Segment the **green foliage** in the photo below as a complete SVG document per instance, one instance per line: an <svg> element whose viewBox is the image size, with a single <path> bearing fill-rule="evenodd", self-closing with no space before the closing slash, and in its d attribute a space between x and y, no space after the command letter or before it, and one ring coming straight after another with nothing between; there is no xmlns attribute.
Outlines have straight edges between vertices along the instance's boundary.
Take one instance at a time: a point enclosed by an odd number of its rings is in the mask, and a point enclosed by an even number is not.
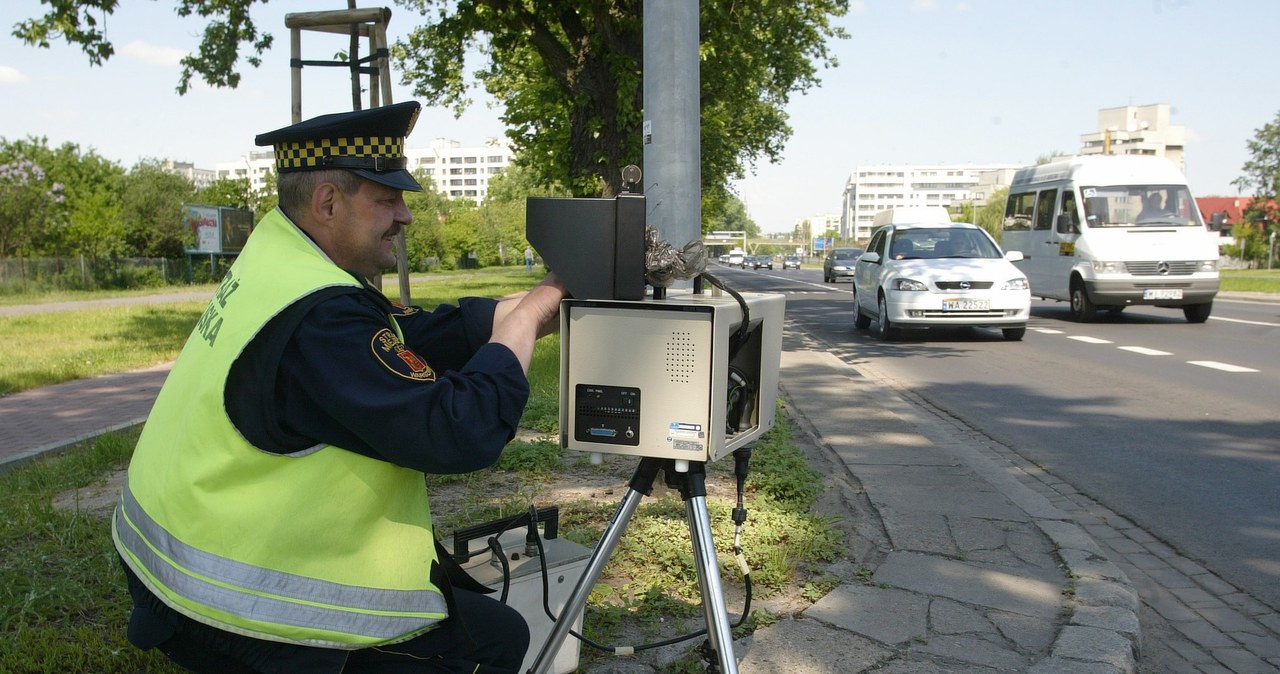
<svg viewBox="0 0 1280 674"><path fill-rule="evenodd" d="M1247 142L1249 158L1241 168L1242 175L1231 183L1243 191L1252 191L1258 204L1280 198L1280 111L1273 120L1255 131L1255 136ZM1257 218L1248 221L1256 222Z"/></svg>
<svg viewBox="0 0 1280 674"><path fill-rule="evenodd" d="M0 671L17 673L70 672L152 672L156 674L176 674L183 671L155 651L145 653L127 644L125 637L130 601L110 536L110 527L98 516L79 510L54 509L50 502L60 492L92 485L131 455L136 433L108 434L60 456L39 459L0 474L0 544L6 552L0 556L0 630L7 636L0 640Z"/></svg>
<svg viewBox="0 0 1280 674"><path fill-rule="evenodd" d="M518 440L509 444L504 449L495 467L502 470L538 475L547 475L563 466L563 457L558 443L547 440L525 441Z"/></svg>
<svg viewBox="0 0 1280 674"><path fill-rule="evenodd" d="M815 501L821 489L821 475L809 467L803 455L795 451L790 425L786 423L779 423L752 446L752 470L747 479L748 487L760 494L769 497L783 507L807 511ZM779 409L779 418L783 417Z"/></svg>
<svg viewBox="0 0 1280 674"><path fill-rule="evenodd" d="M140 368L175 359L206 303L200 300L166 305L122 305L76 312L76 330L67 330L67 316L60 313L42 313L8 317L0 323L0 395L92 376Z"/></svg>
<svg viewBox="0 0 1280 674"><path fill-rule="evenodd" d="M1254 269L1250 270L1221 270L1221 290L1228 292L1257 292L1280 293L1280 270Z"/></svg>
<svg viewBox="0 0 1280 674"><path fill-rule="evenodd" d="M558 333L542 338L536 342L528 376L530 387L530 399L521 420L522 427L541 433L552 434L557 432L559 427L559 397L560 337Z"/></svg>
<svg viewBox="0 0 1280 674"><path fill-rule="evenodd" d="M0 256L17 255L26 256L39 246L42 237L47 237L51 220L51 213L63 198L61 185L51 181L42 167L27 158L7 163L0 163Z"/></svg>
<svg viewBox="0 0 1280 674"><path fill-rule="evenodd" d="M253 210L255 202L255 197L251 188L249 178L219 178L204 188L196 191L190 199L193 203L224 207L228 207Z"/></svg>
<svg viewBox="0 0 1280 674"><path fill-rule="evenodd" d="M973 222L987 231L999 243L1003 229L1003 222L1009 191L1008 187L999 187L994 191L985 204L978 208Z"/></svg>
<svg viewBox="0 0 1280 674"><path fill-rule="evenodd" d="M469 104L464 55L481 46L489 61L476 78L504 107L503 117L522 166L536 173L539 183L566 185L576 196L612 196L621 188L621 167L642 161L641 12L638 0L617 0L603 5L582 0L561 0L540 5L538 11L496 0L460 4L442 0L397 0L400 5L418 12L425 21L394 49L415 95L460 112ZM746 164L761 156L776 161L790 132L784 110L790 96L817 84L815 63L834 66L824 40L845 37L829 20L847 12L846 0L793 3L752 0L733 3L702 3L700 20L702 184L705 190L720 190L730 178L744 175Z"/></svg>
<svg viewBox="0 0 1280 674"><path fill-rule="evenodd" d="M702 230L704 234L713 231L746 231L748 238L759 236L759 226L749 217L745 205L737 195L726 192L704 192L702 202L702 215L703 221Z"/></svg>
<svg viewBox="0 0 1280 674"><path fill-rule="evenodd" d="M182 176L165 171L157 160L143 160L133 167L121 182L121 219L127 244L138 256L176 258L182 257L186 248L194 244L194 234L186 228L181 205L191 201L195 190L192 184Z"/></svg>

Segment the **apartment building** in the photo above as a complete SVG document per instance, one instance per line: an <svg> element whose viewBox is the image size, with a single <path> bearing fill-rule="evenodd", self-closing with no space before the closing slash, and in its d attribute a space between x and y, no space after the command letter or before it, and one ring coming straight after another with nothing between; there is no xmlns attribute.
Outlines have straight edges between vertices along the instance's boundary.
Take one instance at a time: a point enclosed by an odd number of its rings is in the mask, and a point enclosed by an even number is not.
<svg viewBox="0 0 1280 674"><path fill-rule="evenodd" d="M197 168L192 162L180 162L172 160L166 160L161 165L161 169L166 172L184 177L198 189L202 189L209 186L216 179L215 170Z"/></svg>
<svg viewBox="0 0 1280 674"><path fill-rule="evenodd" d="M1108 154L1119 155L1149 155L1166 157L1185 173L1185 154L1186 130L1184 126L1171 124L1171 108L1169 104L1160 103L1138 106L1131 105L1098 110L1097 130L1081 134L1082 147L1079 154L1086 155Z"/></svg>
<svg viewBox="0 0 1280 674"><path fill-rule="evenodd" d="M842 240L864 242L870 237L875 213L889 208L929 206L951 207L964 203L984 203L994 190L1001 185L1007 186L1019 164L961 165L938 164L934 165L888 165L855 167L847 180L843 191L839 230Z"/></svg>
<svg viewBox="0 0 1280 674"><path fill-rule="evenodd" d="M465 147L456 141L437 137L427 148L406 148L406 156L409 161L409 170L414 173L424 175L433 182L437 192L452 198L466 198L478 202L483 200L487 194L489 180L510 165L513 155L504 138L488 138L482 146Z"/></svg>
<svg viewBox="0 0 1280 674"><path fill-rule="evenodd" d="M405 154L410 171L429 180L436 192L451 198L464 198L479 202L486 197L490 180L512 163L513 154L504 138L489 138L481 146L465 146L453 140L438 137L426 147L405 147ZM214 172L218 179L232 179L247 178L253 191L268 189L267 179L274 167L274 155L271 149L250 152L233 161L216 163Z"/></svg>

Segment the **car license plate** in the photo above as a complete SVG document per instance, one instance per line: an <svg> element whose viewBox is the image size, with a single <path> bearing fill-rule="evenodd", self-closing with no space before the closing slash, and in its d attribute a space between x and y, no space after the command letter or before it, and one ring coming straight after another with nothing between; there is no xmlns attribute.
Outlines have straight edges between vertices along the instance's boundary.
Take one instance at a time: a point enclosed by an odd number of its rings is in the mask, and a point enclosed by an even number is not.
<svg viewBox="0 0 1280 674"><path fill-rule="evenodd" d="M989 300L971 299L945 299L942 304L943 311L984 311L989 310L990 306Z"/></svg>
<svg viewBox="0 0 1280 674"><path fill-rule="evenodd" d="M1175 288L1171 289L1145 289L1143 292L1143 300L1177 300L1183 298L1182 289Z"/></svg>

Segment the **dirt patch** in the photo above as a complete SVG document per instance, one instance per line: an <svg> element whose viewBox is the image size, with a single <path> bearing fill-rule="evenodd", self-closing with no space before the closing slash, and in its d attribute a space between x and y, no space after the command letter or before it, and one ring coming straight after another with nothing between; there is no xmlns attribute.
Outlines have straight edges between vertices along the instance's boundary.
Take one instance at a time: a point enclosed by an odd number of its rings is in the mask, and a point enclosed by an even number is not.
<svg viewBox="0 0 1280 674"><path fill-rule="evenodd" d="M109 519L119 499L126 472L124 468L119 468L107 474L103 479L78 489L65 491L55 496L52 501L52 507L57 510L77 511L104 519Z"/></svg>

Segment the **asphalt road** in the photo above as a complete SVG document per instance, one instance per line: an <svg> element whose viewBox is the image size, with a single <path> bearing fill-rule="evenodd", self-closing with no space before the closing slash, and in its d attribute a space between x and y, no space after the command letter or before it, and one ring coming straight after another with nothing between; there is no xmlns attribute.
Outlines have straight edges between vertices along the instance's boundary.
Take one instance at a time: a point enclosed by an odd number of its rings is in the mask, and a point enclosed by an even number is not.
<svg viewBox="0 0 1280 674"><path fill-rule="evenodd" d="M1262 601L1280 608L1280 384L1280 304L1217 300L1211 320L1202 325L1187 324L1178 310L1136 307L1091 324L1072 323L1065 304L1035 301L1028 333L1022 342L1005 342L995 329L911 333L901 342L883 343L867 332L853 330L849 283L823 284L818 271L725 271L719 274L742 289L787 292L789 327L809 331L862 371L909 390L1010 447Z"/></svg>

